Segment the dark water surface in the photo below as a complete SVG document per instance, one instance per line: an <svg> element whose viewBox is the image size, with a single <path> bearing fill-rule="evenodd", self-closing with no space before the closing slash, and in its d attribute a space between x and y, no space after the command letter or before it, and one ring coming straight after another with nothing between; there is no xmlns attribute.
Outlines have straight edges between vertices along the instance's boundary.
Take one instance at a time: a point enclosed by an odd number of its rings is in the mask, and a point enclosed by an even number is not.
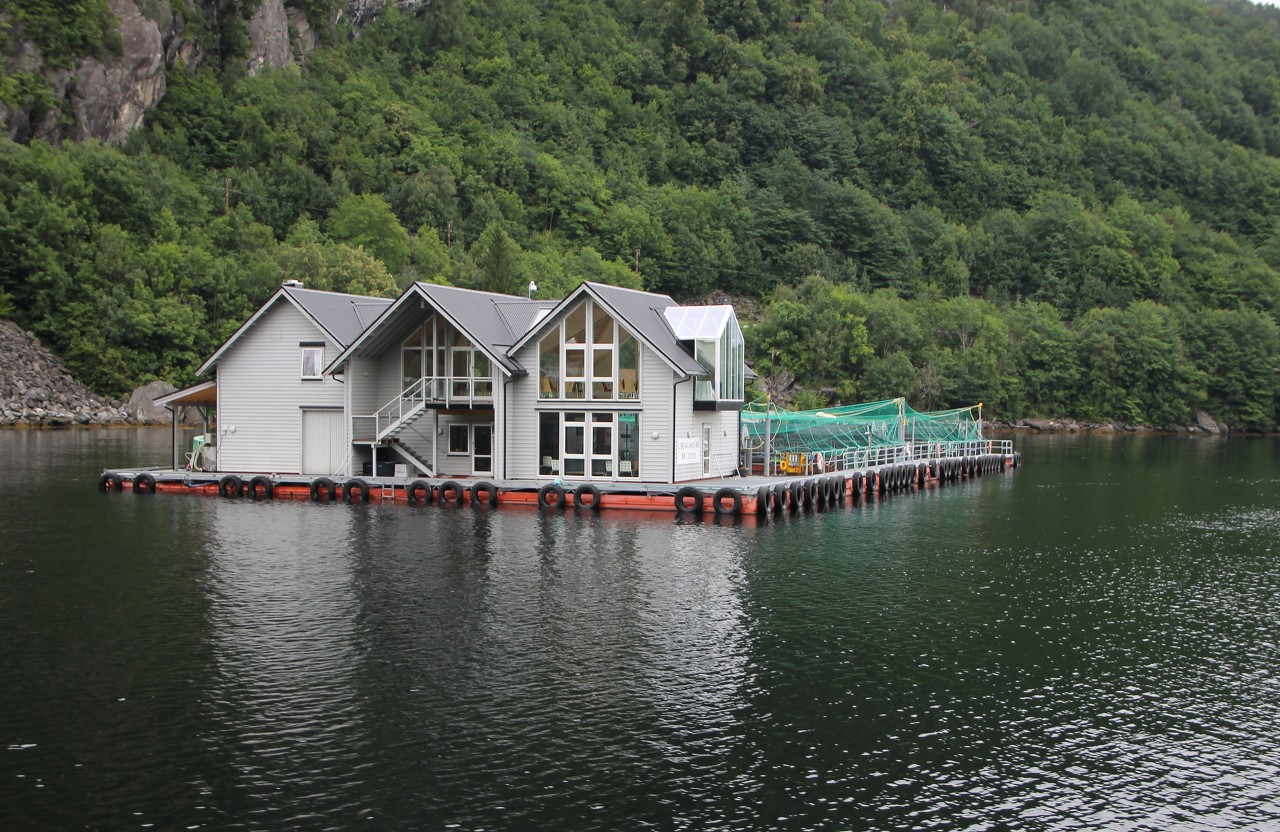
<svg viewBox="0 0 1280 832"><path fill-rule="evenodd" d="M684 523L666 515L540 515L534 511L259 503L180 495L99 494L94 485L101 467L165 461L167 431L0 432L6 492L0 511L0 829L940 829L1280 829L1280 444L1267 440L1075 437L1018 440L1027 464L1015 473L769 524Z"/></svg>

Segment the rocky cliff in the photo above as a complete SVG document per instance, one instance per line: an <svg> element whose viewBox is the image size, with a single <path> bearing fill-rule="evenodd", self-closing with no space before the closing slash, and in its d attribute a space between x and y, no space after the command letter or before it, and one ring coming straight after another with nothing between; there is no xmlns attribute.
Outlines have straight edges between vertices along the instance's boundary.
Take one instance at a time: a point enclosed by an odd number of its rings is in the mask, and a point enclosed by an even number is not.
<svg viewBox="0 0 1280 832"><path fill-rule="evenodd" d="M216 4L203 0L107 0L116 23L116 35L99 55L83 56L71 68L50 67L36 42L25 36L0 3L0 29L12 27L10 54L0 55L0 65L8 75L42 78L48 89L37 96L10 103L0 102L0 124L10 138L22 142L41 138L55 143L93 138L119 145L159 102L166 91L166 73L199 67L208 57L198 32L208 32L216 20ZM280 68L302 59L318 42L318 34L302 12L282 0L258 0L246 25L249 43L244 69L252 75L265 67ZM327 24L334 26L345 20L358 27L379 15L391 3L409 13L430 5L430 0L349 0Z"/></svg>
<svg viewBox="0 0 1280 832"><path fill-rule="evenodd" d="M0 321L0 425L52 426L82 424L126 424L136 422L125 403L101 399L75 380L60 360L43 348L37 338L9 321Z"/></svg>

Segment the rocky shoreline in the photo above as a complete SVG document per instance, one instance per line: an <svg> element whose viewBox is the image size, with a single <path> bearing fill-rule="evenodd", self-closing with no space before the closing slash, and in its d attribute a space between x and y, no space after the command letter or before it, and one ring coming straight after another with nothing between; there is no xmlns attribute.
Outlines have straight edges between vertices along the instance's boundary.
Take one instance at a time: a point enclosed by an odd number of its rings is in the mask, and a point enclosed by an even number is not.
<svg viewBox="0 0 1280 832"><path fill-rule="evenodd" d="M1224 423L1218 422L1207 412L1201 410L1196 412L1196 423L1182 426L1162 427L1111 422L1082 422L1070 419L1039 419L989 420L988 425L1003 430L1044 433L1137 433L1224 436L1230 433L1264 434L1268 431L1246 431L1234 430Z"/></svg>
<svg viewBox="0 0 1280 832"><path fill-rule="evenodd" d="M0 321L0 427L112 426L170 424L169 412L152 404L153 399L176 388L162 382L154 382L136 390L130 400L103 399L75 380L62 361L43 347L35 336L9 321Z"/></svg>

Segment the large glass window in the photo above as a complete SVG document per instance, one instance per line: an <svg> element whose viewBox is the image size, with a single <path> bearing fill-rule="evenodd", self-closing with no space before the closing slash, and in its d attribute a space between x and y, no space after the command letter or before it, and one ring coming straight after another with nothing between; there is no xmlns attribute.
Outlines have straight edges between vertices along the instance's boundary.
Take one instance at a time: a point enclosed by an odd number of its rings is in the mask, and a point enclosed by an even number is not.
<svg viewBox="0 0 1280 832"><path fill-rule="evenodd" d="M569 313L559 327L539 341L539 398L610 400L639 398L639 345L635 338L621 326L601 307L590 301L585 301Z"/></svg>

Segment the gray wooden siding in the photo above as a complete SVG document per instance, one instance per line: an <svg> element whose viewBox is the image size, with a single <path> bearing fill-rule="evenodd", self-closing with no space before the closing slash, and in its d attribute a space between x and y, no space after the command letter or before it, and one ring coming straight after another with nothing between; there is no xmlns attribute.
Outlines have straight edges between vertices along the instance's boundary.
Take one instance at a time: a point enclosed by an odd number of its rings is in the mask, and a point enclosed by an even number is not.
<svg viewBox="0 0 1280 832"><path fill-rule="evenodd" d="M693 411L693 398L695 382L691 380L677 386L675 436L682 439L699 439L702 434L702 424L707 413ZM674 483L702 478L702 462L700 457L697 462L692 462L676 465L674 471ZM674 440L670 449L672 456L668 464L674 464Z"/></svg>
<svg viewBox="0 0 1280 832"><path fill-rule="evenodd" d="M286 300L280 300L228 350L217 366L219 417L219 469L226 471L298 473L302 465L301 428L303 407L344 407L344 386L331 378L302 381L300 341L324 341L324 334ZM330 342L325 348L325 362L331 361L340 350Z"/></svg>
<svg viewBox="0 0 1280 832"><path fill-rule="evenodd" d="M506 477L514 479L534 479L538 477L538 375L537 339L514 355L516 362L530 371L527 375L513 379L508 388L505 418L499 425L499 443L504 446Z"/></svg>
<svg viewBox="0 0 1280 832"><path fill-rule="evenodd" d="M673 386L676 376L667 363L656 352L642 345L641 356L641 400L644 406L640 417L639 430L641 438L640 459L641 479L648 482L673 483L673 462L672 445L675 427L673 423L672 401L679 388L690 386L686 384ZM652 438L655 431L658 435L657 439Z"/></svg>

